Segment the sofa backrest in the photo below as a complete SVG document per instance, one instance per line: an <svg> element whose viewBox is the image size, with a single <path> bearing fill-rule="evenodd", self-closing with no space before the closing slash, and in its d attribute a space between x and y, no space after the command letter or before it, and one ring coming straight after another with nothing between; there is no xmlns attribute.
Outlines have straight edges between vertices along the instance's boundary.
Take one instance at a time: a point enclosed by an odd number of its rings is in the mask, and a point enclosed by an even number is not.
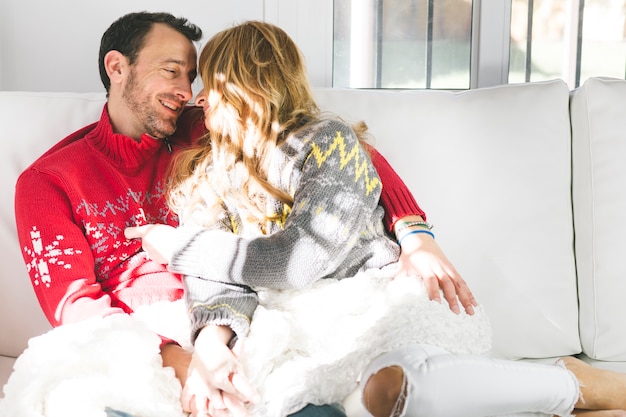
<svg viewBox="0 0 626 417"><path fill-rule="evenodd" d="M571 93L571 112L574 174L573 183L574 218L576 234L576 250L580 304L581 341L585 353L591 358L606 361L626 361L626 134L626 81L606 78L593 78L586 81L583 86Z"/></svg>
<svg viewBox="0 0 626 417"><path fill-rule="evenodd" d="M104 94L45 93L23 92L0 92L0 125L5 133L4 150L0 156L0 192L3 196L0 207L0 355L9 356L17 356L23 351L29 338L42 333L50 329L50 325L40 309L26 271L16 233L14 215L14 187L18 175L40 155L50 147L70 133L99 119L105 99Z"/></svg>

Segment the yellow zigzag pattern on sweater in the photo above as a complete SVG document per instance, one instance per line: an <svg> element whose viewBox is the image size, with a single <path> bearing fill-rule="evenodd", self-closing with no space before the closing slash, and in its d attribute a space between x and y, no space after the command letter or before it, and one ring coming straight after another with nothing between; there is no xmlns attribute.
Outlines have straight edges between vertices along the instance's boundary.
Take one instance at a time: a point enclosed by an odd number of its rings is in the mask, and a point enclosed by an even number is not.
<svg viewBox="0 0 626 417"><path fill-rule="evenodd" d="M312 155L315 159L319 168L337 149L340 157L340 169L343 170L348 163L354 159L355 171L355 181L356 183L363 174L366 188L366 195L368 195L381 183L378 177L369 179L369 173L367 161L360 156L361 148L357 144L348 152L346 152L346 145L341 132L337 131L333 142L328 149L324 153L314 142L312 145Z"/></svg>

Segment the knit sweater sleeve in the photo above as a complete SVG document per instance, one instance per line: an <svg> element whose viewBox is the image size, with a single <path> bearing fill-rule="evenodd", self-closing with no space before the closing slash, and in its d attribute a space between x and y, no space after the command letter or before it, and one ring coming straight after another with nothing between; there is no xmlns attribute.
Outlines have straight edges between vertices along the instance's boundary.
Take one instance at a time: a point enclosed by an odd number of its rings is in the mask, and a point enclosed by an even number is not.
<svg viewBox="0 0 626 417"><path fill-rule="evenodd" d="M53 326L80 320L94 316L103 316L124 311L120 307L112 307L110 296L103 292L101 285L97 282L94 270L94 259L83 232L73 219L73 212L62 183L59 179L34 169L28 169L20 176L16 184L15 209L17 232L27 270L39 302L45 315Z"/></svg>
<svg viewBox="0 0 626 417"><path fill-rule="evenodd" d="M184 276L186 300L190 319L191 342L194 342L200 330L208 324L227 326L238 336L244 336L248 333L253 314L258 304L258 299L256 293L246 286L210 280L195 276Z"/></svg>
<svg viewBox="0 0 626 417"><path fill-rule="evenodd" d="M250 287L212 280L200 276L186 275L183 278L185 289L187 307L189 312L191 339L194 343L200 330L208 324L227 326L239 337L247 335L253 314L258 304L258 296ZM211 229L221 230L225 233L232 233L228 225L227 214L224 209L220 221ZM181 218L181 224L187 228L194 224L192 220Z"/></svg>
<svg viewBox="0 0 626 417"><path fill-rule="evenodd" d="M268 236L246 239L228 232L184 227L179 228L178 252L171 259L169 267L175 272L248 286L254 289L261 288L285 289L306 287L321 278L332 275L346 259L363 234L371 227L372 215L378 204L381 188L379 179L367 154L358 142L353 131L341 122L329 122L316 127L309 140L303 140L296 158L300 165L293 169L291 185L295 191L292 211L287 217L282 230ZM202 296L196 293L189 296L194 298Z"/></svg>
<svg viewBox="0 0 626 417"><path fill-rule="evenodd" d="M382 182L382 190L380 203L385 210L384 222L388 231L392 232L395 224L399 219L408 215L419 215L426 221L426 214L420 207L409 189L404 182L387 161L373 146L366 147L370 153L373 164Z"/></svg>

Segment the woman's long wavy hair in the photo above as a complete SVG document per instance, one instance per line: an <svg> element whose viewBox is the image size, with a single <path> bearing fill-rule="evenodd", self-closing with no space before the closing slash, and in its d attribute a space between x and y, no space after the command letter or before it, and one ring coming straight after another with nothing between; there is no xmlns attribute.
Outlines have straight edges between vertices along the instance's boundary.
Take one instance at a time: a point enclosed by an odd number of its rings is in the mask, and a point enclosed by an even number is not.
<svg viewBox="0 0 626 417"><path fill-rule="evenodd" d="M209 134L202 138L196 147L180 153L174 162L169 192L170 204L179 214L188 215L201 205L206 212L206 203L216 213L221 200L227 197L246 212L248 221L258 222L263 231L265 222L276 220L273 213L267 213L264 196L270 196L291 207L294 199L286 192L275 187L268 182L267 173L270 157L273 151L288 135L302 126L304 121L315 120L321 116L307 79L303 58L297 46L283 30L274 25L257 21L250 21L221 32L211 38L201 52L198 69L204 86L203 93L211 106L205 115ZM214 184L215 188L211 191L203 188L203 184ZM209 224L218 219L206 219Z"/></svg>

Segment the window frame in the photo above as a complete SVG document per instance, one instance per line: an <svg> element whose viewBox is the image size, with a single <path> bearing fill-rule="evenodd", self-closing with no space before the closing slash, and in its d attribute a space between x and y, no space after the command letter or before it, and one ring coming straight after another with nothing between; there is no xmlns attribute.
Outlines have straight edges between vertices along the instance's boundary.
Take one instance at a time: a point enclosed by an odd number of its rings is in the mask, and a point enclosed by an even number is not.
<svg viewBox="0 0 626 417"><path fill-rule="evenodd" d="M509 83L508 82L510 43L511 17L512 1L492 0L474 0L473 17L473 31L478 31L478 36L473 36L470 82L471 88L479 88Z"/></svg>

